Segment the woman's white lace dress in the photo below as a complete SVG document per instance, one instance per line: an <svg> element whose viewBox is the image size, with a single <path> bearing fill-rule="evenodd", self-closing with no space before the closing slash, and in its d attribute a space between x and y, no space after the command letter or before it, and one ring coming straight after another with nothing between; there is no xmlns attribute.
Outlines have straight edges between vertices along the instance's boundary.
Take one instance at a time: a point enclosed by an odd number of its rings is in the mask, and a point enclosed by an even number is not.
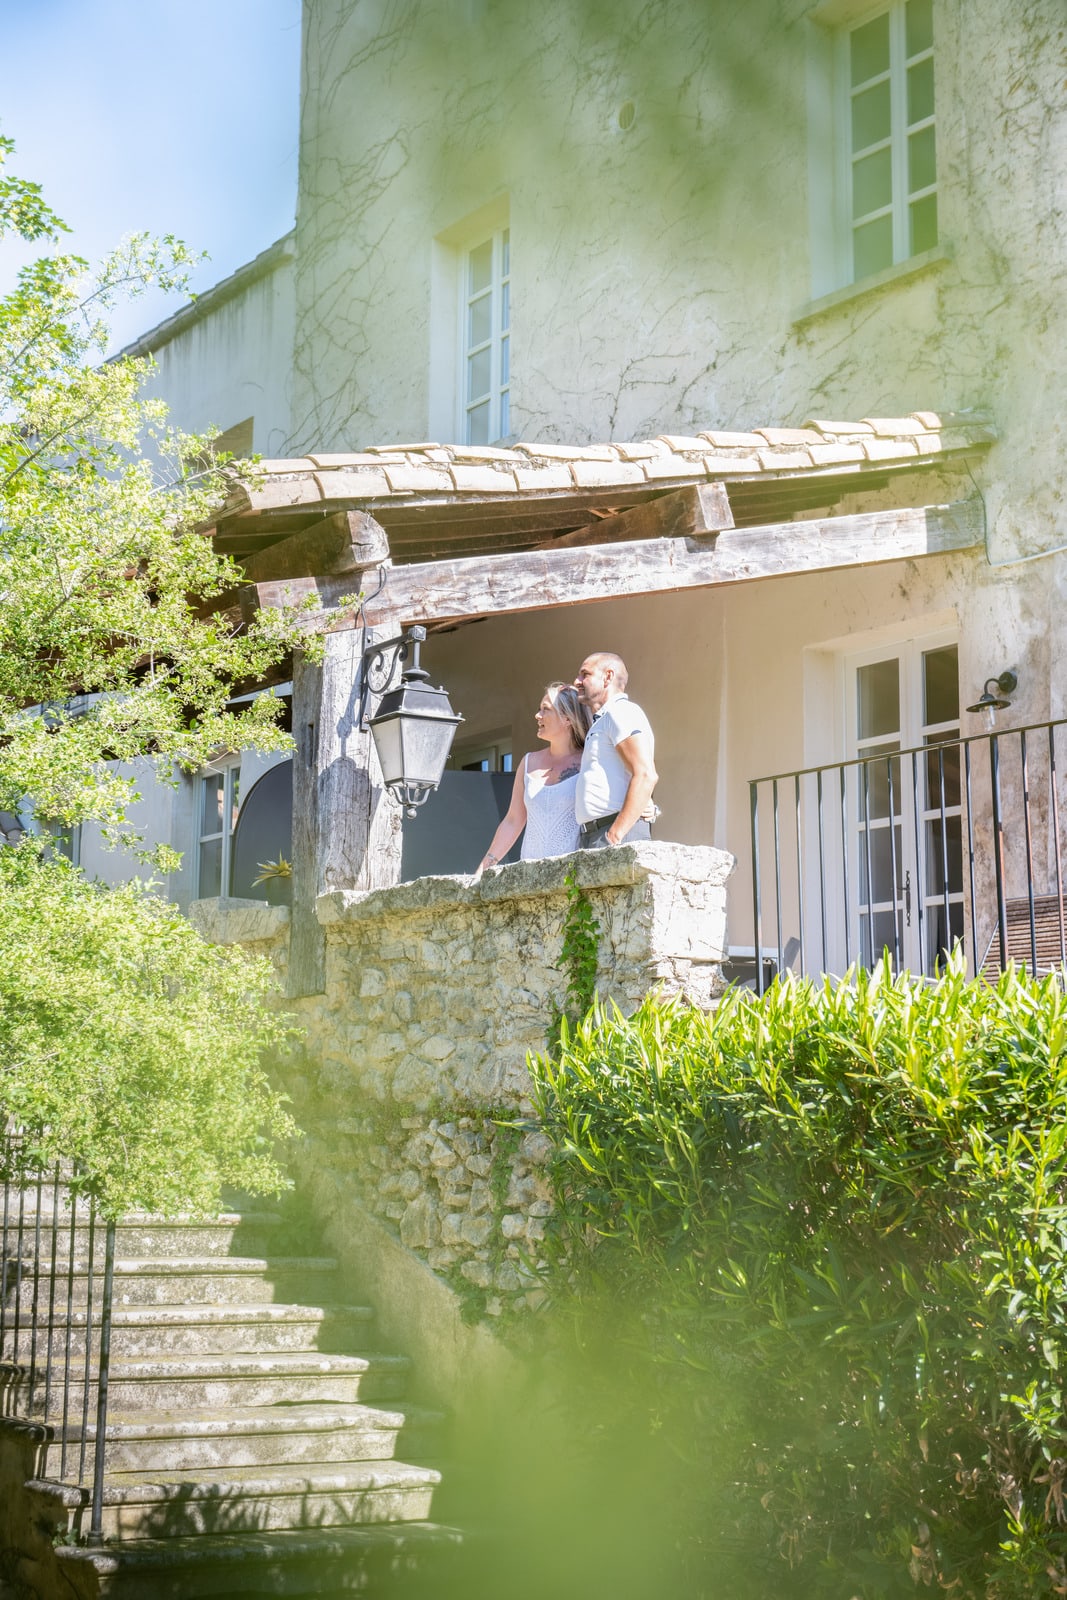
<svg viewBox="0 0 1067 1600"><path fill-rule="evenodd" d="M524 794L527 819L520 853L522 859L537 859L571 853L578 848L579 830L575 815L577 773L556 783L546 783L547 772L542 769L531 772L524 756L523 769Z"/></svg>

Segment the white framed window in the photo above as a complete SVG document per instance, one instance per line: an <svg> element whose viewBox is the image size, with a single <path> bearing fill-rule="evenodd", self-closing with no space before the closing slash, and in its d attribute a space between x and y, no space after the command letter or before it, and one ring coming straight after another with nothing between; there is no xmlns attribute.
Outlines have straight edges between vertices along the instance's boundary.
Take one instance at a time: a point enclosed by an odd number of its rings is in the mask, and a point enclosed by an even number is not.
<svg viewBox="0 0 1067 1600"><path fill-rule="evenodd" d="M196 880L194 898L211 898L229 894L232 841L240 800L240 758L222 763L196 777L195 844Z"/></svg>
<svg viewBox="0 0 1067 1600"><path fill-rule="evenodd" d="M839 276L845 282L861 280L934 248L938 242L938 205L934 93L933 0L892 0L891 4L863 14L838 29L835 45L835 139L837 158Z"/></svg>
<svg viewBox="0 0 1067 1600"><path fill-rule="evenodd" d="M510 430L510 229L503 226L464 252L460 306L461 328L460 397L461 443L476 445L487 444L507 436Z"/></svg>
<svg viewBox="0 0 1067 1600"><path fill-rule="evenodd" d="M488 735L479 741L462 743L453 749L448 765L451 769L465 771L507 773L513 772L513 748L510 734L501 733Z"/></svg>

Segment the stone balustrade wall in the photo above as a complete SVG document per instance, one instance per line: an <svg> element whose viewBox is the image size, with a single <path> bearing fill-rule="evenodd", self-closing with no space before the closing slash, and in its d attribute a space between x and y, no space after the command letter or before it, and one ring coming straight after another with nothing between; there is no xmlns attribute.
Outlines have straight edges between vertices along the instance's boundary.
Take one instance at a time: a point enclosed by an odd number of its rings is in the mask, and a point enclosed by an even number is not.
<svg viewBox="0 0 1067 1600"><path fill-rule="evenodd" d="M321 897L317 907L327 940L325 993L292 1003L307 1033L302 1050L279 1067L304 1136L293 1154L298 1179L321 1219L339 1218L353 1201L395 1232L405 1248L444 1278L480 1312L495 1313L535 1295L536 1265L552 1200L546 1171L551 1144L534 1119L526 1055L545 1050L554 1016L565 1000L566 976L559 966L570 871L599 921L597 990L630 1011L654 985L709 1005L722 988L721 964L726 946L725 887L733 859L722 851L655 842L497 868L475 883L461 878L427 878L372 893L337 892ZM234 937L279 959L286 935L286 912L221 904L197 919L210 938Z"/></svg>

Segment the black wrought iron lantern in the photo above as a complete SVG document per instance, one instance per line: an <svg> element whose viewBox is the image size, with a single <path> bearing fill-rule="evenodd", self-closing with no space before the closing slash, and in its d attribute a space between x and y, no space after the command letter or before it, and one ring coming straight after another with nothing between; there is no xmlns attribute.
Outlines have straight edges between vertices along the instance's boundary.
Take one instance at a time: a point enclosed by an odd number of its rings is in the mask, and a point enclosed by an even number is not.
<svg viewBox="0 0 1067 1600"><path fill-rule="evenodd" d="M403 808L405 815L412 818L441 782L457 726L464 718L453 710L443 687L432 688L428 673L420 666L420 648L426 637L426 629L418 625L407 630L399 637L367 648L363 656L363 707L370 692L382 693L377 712L365 725L371 730L385 786ZM398 685L391 686L397 662L409 660Z"/></svg>

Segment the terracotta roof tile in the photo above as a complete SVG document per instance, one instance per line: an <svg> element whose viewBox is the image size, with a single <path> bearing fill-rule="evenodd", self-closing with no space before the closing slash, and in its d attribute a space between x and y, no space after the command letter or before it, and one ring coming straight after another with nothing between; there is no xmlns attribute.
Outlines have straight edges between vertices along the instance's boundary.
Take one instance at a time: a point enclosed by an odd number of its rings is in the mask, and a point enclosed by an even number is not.
<svg viewBox="0 0 1067 1600"><path fill-rule="evenodd" d="M758 457L764 470L776 471L809 467L813 464L810 451L806 449L778 447L758 450Z"/></svg>
<svg viewBox="0 0 1067 1600"><path fill-rule="evenodd" d="M520 463L514 468L514 475L519 490L543 490L568 489L573 488L573 480L567 467L557 464L536 465L528 462L523 463L523 458L519 458Z"/></svg>
<svg viewBox="0 0 1067 1600"><path fill-rule="evenodd" d="M308 458L318 467L331 469L363 465L380 465L380 456L368 452L357 452L353 453L330 453L314 454Z"/></svg>
<svg viewBox="0 0 1067 1600"><path fill-rule="evenodd" d="M383 469L393 493L422 493L453 489L451 472L430 462L424 465L392 464L386 456L383 460Z"/></svg>
<svg viewBox="0 0 1067 1600"><path fill-rule="evenodd" d="M765 442L773 446L789 446L793 445L806 446L812 443L822 442L821 432L809 427L802 428L763 428L756 430L762 437Z"/></svg>
<svg viewBox="0 0 1067 1600"><path fill-rule="evenodd" d="M322 499L367 499L388 497L392 491L389 482L382 468L358 467L314 474Z"/></svg>
<svg viewBox="0 0 1067 1600"><path fill-rule="evenodd" d="M457 491L498 493L510 491L516 487L514 472L489 465L457 464L451 467L451 476Z"/></svg>
<svg viewBox="0 0 1067 1600"><path fill-rule="evenodd" d="M533 459L543 458L547 460L590 460L611 461L619 459L616 452L610 445L573 446L544 443L522 443L516 446L516 450Z"/></svg>
<svg viewBox="0 0 1067 1600"><path fill-rule="evenodd" d="M742 448L747 449L758 448L766 442L761 434L751 432L707 431L700 436L717 448Z"/></svg>
<svg viewBox="0 0 1067 1600"><path fill-rule="evenodd" d="M922 424L912 416L901 418L872 418L868 417L863 419L878 437L897 437L911 435L925 430Z"/></svg>
<svg viewBox="0 0 1067 1600"><path fill-rule="evenodd" d="M869 434L874 431L868 423L839 421L810 420L804 425L826 436L833 437L837 436L852 437Z"/></svg>
<svg viewBox="0 0 1067 1600"><path fill-rule="evenodd" d="M721 479L838 468L852 470L866 462L903 461L991 444L997 436L988 417L974 411L940 414L918 411L902 418L866 418L861 421L808 420L802 427L767 427L755 431L709 430L690 435L663 435L647 440L579 445L527 442L512 447L414 443L374 446L362 451L319 453L295 459L263 461L248 484L235 483L226 510L279 508L337 500L375 501L401 495L516 495L646 484L656 488L706 478Z"/></svg>
<svg viewBox="0 0 1067 1600"><path fill-rule="evenodd" d="M863 447L859 442L840 439L834 442L810 445L810 453L813 463L818 466L855 461L861 461L865 459Z"/></svg>
<svg viewBox="0 0 1067 1600"><path fill-rule="evenodd" d="M668 435L661 435L657 437L674 452L703 452L706 448L707 442L703 437Z"/></svg>
<svg viewBox="0 0 1067 1600"><path fill-rule="evenodd" d="M622 462L617 459L609 462L578 460L571 463L571 470L576 486L583 487L610 486L646 482L646 474L640 465Z"/></svg>
<svg viewBox="0 0 1067 1600"><path fill-rule="evenodd" d="M635 442L615 443L614 448L623 460L640 461L667 454L667 447L660 439Z"/></svg>
<svg viewBox="0 0 1067 1600"><path fill-rule="evenodd" d="M908 439L872 437L863 441L862 447L869 460L891 460L918 454L918 449L913 439Z"/></svg>
<svg viewBox="0 0 1067 1600"><path fill-rule="evenodd" d="M650 480L689 478L704 478L708 475L703 461L693 461L684 456L673 455L660 458L653 458L642 464L644 475Z"/></svg>

